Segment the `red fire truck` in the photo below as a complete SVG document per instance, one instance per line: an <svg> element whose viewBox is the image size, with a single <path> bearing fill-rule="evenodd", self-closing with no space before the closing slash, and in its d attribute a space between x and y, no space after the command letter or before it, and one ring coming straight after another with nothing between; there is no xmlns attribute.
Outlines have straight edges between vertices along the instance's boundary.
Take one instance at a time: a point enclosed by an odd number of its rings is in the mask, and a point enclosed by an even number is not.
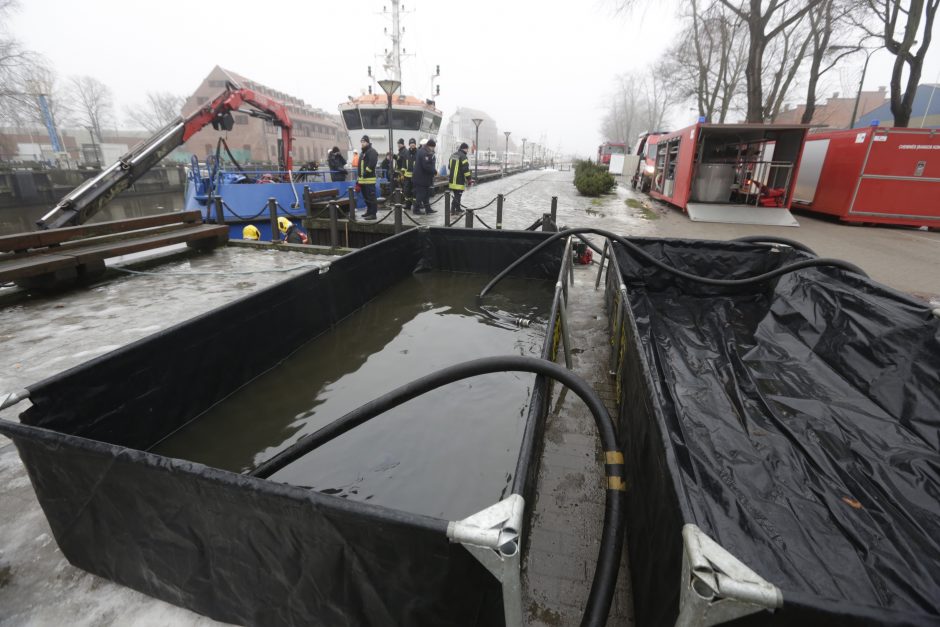
<svg viewBox="0 0 940 627"><path fill-rule="evenodd" d="M622 155L627 153L625 143L606 142L598 147L597 162L600 165L609 165L610 161L611 155Z"/></svg>
<svg viewBox="0 0 940 627"><path fill-rule="evenodd" d="M847 222L881 223L940 228L940 132L936 129L870 127L843 130L821 131L808 135L794 194L794 207L834 215Z"/></svg>

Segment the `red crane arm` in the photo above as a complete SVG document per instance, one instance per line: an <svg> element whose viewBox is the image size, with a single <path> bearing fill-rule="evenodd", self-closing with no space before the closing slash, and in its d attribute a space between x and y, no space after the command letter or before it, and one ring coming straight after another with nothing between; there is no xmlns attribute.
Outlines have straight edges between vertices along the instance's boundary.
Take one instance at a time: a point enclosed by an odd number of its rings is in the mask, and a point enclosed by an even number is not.
<svg viewBox="0 0 940 627"><path fill-rule="evenodd" d="M242 104L248 104L263 113L265 118L281 128L283 149L282 159L286 170L292 171L292 123L285 106L281 103L249 89L231 87L185 120L185 128L182 140L184 142L197 132L209 124L229 131L232 124L226 120L233 111L238 111Z"/></svg>

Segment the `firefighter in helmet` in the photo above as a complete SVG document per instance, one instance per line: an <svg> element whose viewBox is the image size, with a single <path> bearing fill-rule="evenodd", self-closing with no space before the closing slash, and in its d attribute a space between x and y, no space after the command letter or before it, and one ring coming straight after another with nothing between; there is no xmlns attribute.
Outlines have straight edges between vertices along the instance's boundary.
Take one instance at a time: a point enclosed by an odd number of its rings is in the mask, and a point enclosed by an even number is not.
<svg viewBox="0 0 940 627"><path fill-rule="evenodd" d="M412 177L414 172L417 150L417 146L415 138L410 138L408 144L408 148L405 153L400 159L400 167L404 194L405 210L411 210L414 200L414 189Z"/></svg>
<svg viewBox="0 0 940 627"><path fill-rule="evenodd" d="M452 195L452 202L451 206L454 213L459 214L463 212L461 208L461 197L464 190L472 184L471 172L467 155L467 151L469 147L467 143L461 143L457 151L451 155L448 166L449 174L448 186Z"/></svg>
<svg viewBox="0 0 940 627"><path fill-rule="evenodd" d="M283 242L291 244L306 244L308 240L306 235L295 226L288 218L282 216L277 219L278 228L283 236Z"/></svg>

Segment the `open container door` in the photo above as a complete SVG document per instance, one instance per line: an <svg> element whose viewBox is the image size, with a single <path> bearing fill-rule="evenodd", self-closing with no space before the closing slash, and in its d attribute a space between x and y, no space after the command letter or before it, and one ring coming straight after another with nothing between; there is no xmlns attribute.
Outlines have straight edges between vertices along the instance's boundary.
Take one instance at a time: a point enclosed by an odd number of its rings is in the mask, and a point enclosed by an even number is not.
<svg viewBox="0 0 940 627"><path fill-rule="evenodd" d="M753 124L721 125L700 124L694 130L694 154L691 163L680 164L677 185L683 185L688 190L684 206L690 218L695 221L782 226L800 226L789 210L796 178L796 172L806 133L806 127Z"/></svg>

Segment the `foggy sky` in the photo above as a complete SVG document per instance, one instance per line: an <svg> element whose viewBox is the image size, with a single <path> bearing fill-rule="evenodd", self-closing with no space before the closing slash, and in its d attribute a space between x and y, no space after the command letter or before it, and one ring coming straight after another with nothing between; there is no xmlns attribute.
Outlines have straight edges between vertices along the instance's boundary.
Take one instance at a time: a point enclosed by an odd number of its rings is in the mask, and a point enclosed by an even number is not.
<svg viewBox="0 0 940 627"><path fill-rule="evenodd" d="M283 0L279 2L188 2L181 0L142 2L107 0L23 0L8 28L27 48L45 55L63 80L70 75L92 75L113 89L117 117L124 119L123 107L144 102L148 90L189 96L216 64L333 113L346 96L360 94L369 84L367 65L382 77L380 53L391 44L382 31L392 23L381 14L383 0L359 2ZM629 15L614 14L612 1L594 0L588 3L478 0L455 2L404 1L403 92L428 98L435 64L441 67L439 106L446 116L461 105L485 111L516 139L539 140L543 135L549 148L591 156L602 139L599 129L606 97L612 93L614 75L650 66L674 39L679 26L672 2L650 3L649 8ZM893 56L882 50L873 54L865 84L868 90L888 84ZM856 90L858 73L852 69L833 76L821 95ZM921 82L934 82L940 72L940 42L933 42ZM695 112L684 105L674 107L667 117L674 128L694 122Z"/></svg>

